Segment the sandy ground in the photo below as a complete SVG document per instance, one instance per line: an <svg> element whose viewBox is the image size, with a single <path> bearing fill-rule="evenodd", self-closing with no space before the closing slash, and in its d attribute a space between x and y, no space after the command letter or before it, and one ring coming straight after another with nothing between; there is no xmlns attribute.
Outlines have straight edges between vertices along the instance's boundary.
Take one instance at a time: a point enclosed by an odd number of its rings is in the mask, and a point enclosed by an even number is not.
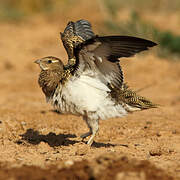
<svg viewBox="0 0 180 180"><path fill-rule="evenodd" d="M90 149L78 136L88 130L81 117L57 114L50 105L46 104L44 95L38 86L37 81L39 69L33 62L35 60L43 56L51 55L66 59L66 54L58 38L59 32L65 26L65 22L60 24L53 22L44 21L40 19L32 22L16 24L11 24L1 23L0 58L0 72L1 72L0 85L0 179L57 179L61 176L61 179L124 179L180 179L180 83L180 63L157 57L152 51L129 59L122 59L121 63L125 74L125 79L132 88L136 90L147 87L139 93L161 105L159 108L135 113L123 118L110 119L105 121L100 121L100 129L98 134L95 139L95 142Z"/></svg>

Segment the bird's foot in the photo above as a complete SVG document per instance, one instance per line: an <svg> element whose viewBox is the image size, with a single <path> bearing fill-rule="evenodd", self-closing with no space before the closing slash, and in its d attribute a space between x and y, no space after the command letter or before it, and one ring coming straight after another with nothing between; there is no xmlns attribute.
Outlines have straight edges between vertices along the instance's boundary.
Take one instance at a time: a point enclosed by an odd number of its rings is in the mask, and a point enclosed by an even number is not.
<svg viewBox="0 0 180 180"><path fill-rule="evenodd" d="M81 135L80 137L84 140L84 139L92 134L92 132L90 131L86 133Z"/></svg>
<svg viewBox="0 0 180 180"><path fill-rule="evenodd" d="M80 137L82 138L82 141L87 137L91 135L92 135L89 139L87 143L90 147L91 146L93 142L93 140L95 136L95 134L91 134L93 133L89 131L89 132L86 133L81 135Z"/></svg>
<svg viewBox="0 0 180 180"><path fill-rule="evenodd" d="M94 140L93 140L95 136L95 134L92 134L92 135L88 141L87 143L90 147L91 146Z"/></svg>
<svg viewBox="0 0 180 180"><path fill-rule="evenodd" d="M87 143L90 147L91 146L93 142L93 140L95 136L98 131L98 119L93 119L92 117L92 119L85 116L84 118L90 130L89 132L81 136L83 139L91 135L91 136Z"/></svg>

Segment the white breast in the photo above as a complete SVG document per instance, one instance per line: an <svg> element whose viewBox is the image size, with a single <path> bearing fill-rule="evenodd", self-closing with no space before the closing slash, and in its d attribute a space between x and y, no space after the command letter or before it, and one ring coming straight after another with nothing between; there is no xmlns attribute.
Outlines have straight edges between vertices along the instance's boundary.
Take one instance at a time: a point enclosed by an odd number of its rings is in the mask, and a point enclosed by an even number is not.
<svg viewBox="0 0 180 180"><path fill-rule="evenodd" d="M89 76L89 74L88 73L84 73L79 77L71 77L67 83L61 88L58 89L58 96L54 95L53 100L53 102L58 101L58 105L55 107L57 108L63 113L69 113L83 115L86 113L92 113L97 117L95 118L105 119L113 117L120 117L126 114L127 113L125 109L120 105L115 105L115 104L111 99L109 96L110 89L97 78Z"/></svg>

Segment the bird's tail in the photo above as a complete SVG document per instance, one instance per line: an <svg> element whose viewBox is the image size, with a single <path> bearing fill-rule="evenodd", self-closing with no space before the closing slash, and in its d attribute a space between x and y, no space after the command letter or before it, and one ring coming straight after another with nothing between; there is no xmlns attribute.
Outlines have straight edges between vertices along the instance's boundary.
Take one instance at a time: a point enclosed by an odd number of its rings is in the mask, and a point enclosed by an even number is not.
<svg viewBox="0 0 180 180"><path fill-rule="evenodd" d="M144 97L143 97L139 95L134 91L129 88L126 84L123 84L122 88L118 90L118 92L116 91L115 95L116 97L114 98L118 99L119 102L122 102L130 107L135 110L141 110L153 108L157 108L158 106L158 104L155 104L153 103L149 100Z"/></svg>
<svg viewBox="0 0 180 180"><path fill-rule="evenodd" d="M157 108L158 106L158 105L153 103L149 100L144 97L143 97L139 95L134 91L129 88L125 83L123 86L122 94L127 104L134 107L142 109Z"/></svg>

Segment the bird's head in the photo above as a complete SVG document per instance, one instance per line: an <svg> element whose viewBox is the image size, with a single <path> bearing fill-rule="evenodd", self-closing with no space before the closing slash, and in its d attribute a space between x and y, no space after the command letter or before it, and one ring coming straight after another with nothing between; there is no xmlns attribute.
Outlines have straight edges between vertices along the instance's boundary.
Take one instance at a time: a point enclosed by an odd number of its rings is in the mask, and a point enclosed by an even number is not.
<svg viewBox="0 0 180 180"><path fill-rule="evenodd" d="M46 96L47 100L53 94L57 86L62 78L64 71L64 66L61 60L55 57L49 56L47 57L46 57L36 60L35 63L39 65L41 69L41 71L39 77L38 82L43 91Z"/></svg>
<svg viewBox="0 0 180 180"><path fill-rule="evenodd" d="M64 66L61 60L58 58L51 56L47 56L49 57L45 57L37 60L34 62L39 65L42 70L49 70L51 71L56 70L63 71L63 68Z"/></svg>

